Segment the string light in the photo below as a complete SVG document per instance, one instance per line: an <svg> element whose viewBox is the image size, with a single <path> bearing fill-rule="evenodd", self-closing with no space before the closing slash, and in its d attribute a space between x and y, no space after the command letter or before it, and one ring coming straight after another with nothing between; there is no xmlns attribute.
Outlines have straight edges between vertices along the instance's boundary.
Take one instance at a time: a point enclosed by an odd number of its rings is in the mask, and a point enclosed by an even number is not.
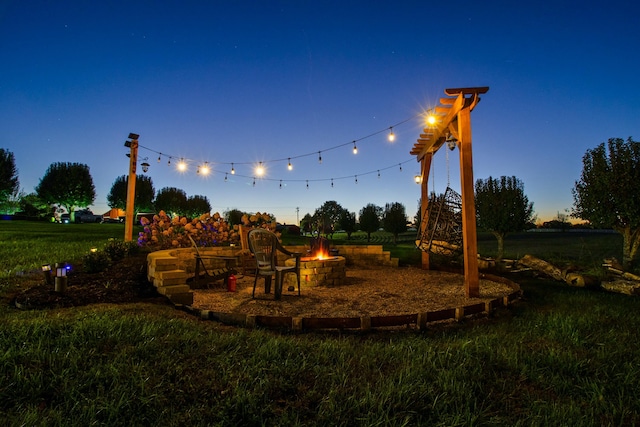
<svg viewBox="0 0 640 427"><path fill-rule="evenodd" d="M372 137L381 133L385 133L389 141L394 141L395 139L393 128L403 124L417 117L421 117L437 125L438 118L433 109L429 109L426 118L424 111L412 117L378 131L372 133L361 138L353 139L348 142L320 150L304 154L277 159L273 159L265 161L261 161L253 176L239 175L248 178L252 178L254 187L257 178L272 181L278 181L277 179L262 177L265 172L265 164L271 162L287 161L287 170L293 170L292 160L303 157L310 156L317 154L318 162L322 165L322 151L330 151L344 146L348 144L352 145L354 154L358 153L357 143L361 141ZM167 156L167 165L171 167L171 162L173 158L180 159L175 168L181 172L186 172L189 168L189 163L200 164L195 171L199 174L204 174L215 172L214 168L211 168L209 162L201 163L191 159L167 155L144 146L139 145L140 148L149 150L158 155L158 161L161 162L163 156ZM224 181L228 181L228 174L236 175L235 166L237 162L227 163L231 165L231 170L223 171L225 175ZM394 166L374 170L359 174L360 176L376 173L380 179L381 174L381 170L389 169ZM334 185L334 179L340 179L351 178L358 182L358 175L349 175L351 176L335 177L330 178L332 188ZM280 186L288 181L304 181L300 179L282 179L278 182ZM327 177L320 179L316 179L306 180L307 189L311 181L328 181ZM402 165L410 160L407 160L397 164L401 173L403 170ZM225 164L222 162L212 162L215 164ZM241 162L238 164L251 164L248 162Z"/></svg>
<svg viewBox="0 0 640 427"><path fill-rule="evenodd" d="M226 172L225 174L224 181L227 182L228 180L228 176Z"/></svg>
<svg viewBox="0 0 640 427"><path fill-rule="evenodd" d="M254 176L252 185L254 188L256 184L256 180Z"/></svg>
<svg viewBox="0 0 640 427"><path fill-rule="evenodd" d="M280 180L279 187L281 190L282 188L282 180Z"/></svg>
<svg viewBox="0 0 640 427"><path fill-rule="evenodd" d="M205 162L201 168L200 167L200 172L204 175L208 175L210 171L210 169L208 163L209 162Z"/></svg>

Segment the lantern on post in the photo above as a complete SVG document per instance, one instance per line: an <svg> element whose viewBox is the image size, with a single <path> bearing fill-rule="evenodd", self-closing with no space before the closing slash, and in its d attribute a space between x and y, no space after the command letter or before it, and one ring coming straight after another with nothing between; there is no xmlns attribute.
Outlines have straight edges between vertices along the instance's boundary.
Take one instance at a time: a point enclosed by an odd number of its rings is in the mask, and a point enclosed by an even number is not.
<svg viewBox="0 0 640 427"><path fill-rule="evenodd" d="M67 283L67 276L66 276L68 265L67 267L67 263L63 262L64 263L56 263L55 268L56 268L55 287L55 292L64 293L66 289Z"/></svg>

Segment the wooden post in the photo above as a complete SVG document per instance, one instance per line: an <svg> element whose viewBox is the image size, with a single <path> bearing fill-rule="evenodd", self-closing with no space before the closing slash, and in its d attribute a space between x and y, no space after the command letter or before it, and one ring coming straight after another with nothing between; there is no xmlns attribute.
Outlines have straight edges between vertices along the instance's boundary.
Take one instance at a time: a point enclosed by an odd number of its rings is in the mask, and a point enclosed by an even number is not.
<svg viewBox="0 0 640 427"><path fill-rule="evenodd" d="M420 236L422 237L427 226L428 218L428 206L429 202L428 185L431 164L433 156L433 153L427 153L421 160L421 201L420 212L421 216L420 229ZM430 269L430 261L429 252L425 250L421 250L421 268L426 270Z"/></svg>
<svg viewBox="0 0 640 427"><path fill-rule="evenodd" d="M472 152L472 138L470 114L470 106L466 105L457 115L458 121L458 127L460 158L460 162L462 209L463 243L464 257L465 292L467 297L479 297L479 278L477 254L477 242L476 213L474 195L474 186Z"/></svg>
<svg viewBox="0 0 640 427"><path fill-rule="evenodd" d="M132 241L132 239L135 209L135 197L136 175L138 144L138 135L134 134L130 134L129 137L132 141L128 141L125 145L130 147L130 158L128 182L126 206L125 219L125 225L124 240L125 242Z"/></svg>

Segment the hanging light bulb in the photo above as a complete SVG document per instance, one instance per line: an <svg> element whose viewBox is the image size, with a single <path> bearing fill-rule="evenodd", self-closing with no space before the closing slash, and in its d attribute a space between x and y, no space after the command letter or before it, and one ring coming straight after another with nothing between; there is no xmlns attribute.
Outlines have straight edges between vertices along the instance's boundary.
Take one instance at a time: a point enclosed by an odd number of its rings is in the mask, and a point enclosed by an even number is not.
<svg viewBox="0 0 640 427"><path fill-rule="evenodd" d="M437 121L437 118L435 114L434 114L432 110L430 110L427 112L426 123L430 126L432 126L436 125Z"/></svg>
<svg viewBox="0 0 640 427"><path fill-rule="evenodd" d="M201 173L204 175L208 175L210 171L210 169L208 163L209 162L205 162L203 166L200 169Z"/></svg>
<svg viewBox="0 0 640 427"><path fill-rule="evenodd" d="M381 177L380 172L378 169L377 173L377 177L380 178Z"/></svg>
<svg viewBox="0 0 640 427"><path fill-rule="evenodd" d="M318 151L318 159L319 163L322 163L322 160L321 151Z"/></svg>
<svg viewBox="0 0 640 427"><path fill-rule="evenodd" d="M309 189L309 184L307 179L306 182L306 188Z"/></svg>
<svg viewBox="0 0 640 427"><path fill-rule="evenodd" d="M234 163L231 163L231 171L230 171L232 175L235 174Z"/></svg>
<svg viewBox="0 0 640 427"><path fill-rule="evenodd" d="M282 188L282 180L280 180L279 187L281 190Z"/></svg>
<svg viewBox="0 0 640 427"><path fill-rule="evenodd" d="M399 162L399 171L402 172L403 168L402 170L402 166Z"/></svg>
<svg viewBox="0 0 640 427"><path fill-rule="evenodd" d="M259 163L255 170L256 175L261 176L263 176L265 172L264 167L262 162L259 162Z"/></svg>
<svg viewBox="0 0 640 427"><path fill-rule="evenodd" d="M157 161L159 164L161 161L161 159L162 153L159 153L159 155Z"/></svg>
<svg viewBox="0 0 640 427"><path fill-rule="evenodd" d="M252 186L256 187L255 186L256 184L256 180L254 176Z"/></svg>
<svg viewBox="0 0 640 427"><path fill-rule="evenodd" d="M181 158L179 162L177 167L180 172L183 172L187 170L187 165L185 161Z"/></svg>
<svg viewBox="0 0 640 427"><path fill-rule="evenodd" d="M228 176L226 172L225 174L224 181L227 182L228 180Z"/></svg>
<svg viewBox="0 0 640 427"><path fill-rule="evenodd" d="M355 176L355 181L356 185L358 183L358 179L356 174Z"/></svg>
<svg viewBox="0 0 640 427"><path fill-rule="evenodd" d="M334 185L333 178L331 178L331 186L333 189Z"/></svg>
<svg viewBox="0 0 640 427"><path fill-rule="evenodd" d="M171 157L168 158L167 166L170 166L171 164Z"/></svg>
<svg viewBox="0 0 640 427"><path fill-rule="evenodd" d="M358 150L356 145L356 141L354 139L353 144L353 153L356 154L357 154Z"/></svg>
<svg viewBox="0 0 640 427"><path fill-rule="evenodd" d="M287 167L290 172L293 168L292 163L291 165L291 160L289 157L288 162L288 163Z"/></svg>
<svg viewBox="0 0 640 427"><path fill-rule="evenodd" d="M388 135L388 141L390 142L394 142L395 140L395 135L392 127L389 127L390 131Z"/></svg>
<svg viewBox="0 0 640 427"><path fill-rule="evenodd" d="M422 179L421 175L418 174L414 176L414 180L416 184L420 184L422 183Z"/></svg>

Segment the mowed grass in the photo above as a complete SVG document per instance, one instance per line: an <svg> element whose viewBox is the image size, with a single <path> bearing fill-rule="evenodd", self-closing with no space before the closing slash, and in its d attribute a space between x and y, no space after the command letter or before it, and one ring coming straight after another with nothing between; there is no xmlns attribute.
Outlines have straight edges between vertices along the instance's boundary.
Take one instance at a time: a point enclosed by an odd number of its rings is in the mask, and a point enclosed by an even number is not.
<svg viewBox="0 0 640 427"><path fill-rule="evenodd" d="M485 425L546 426L640 425L640 349L636 337L640 326L638 298L565 286L551 281L518 276L526 297L510 310L500 310L490 317L431 327L428 331L398 330L365 333L344 331L295 334L290 332L228 327L193 317L170 307L149 304L101 305L58 310L22 311L3 305L0 312L0 417L6 425L63 426L110 425L234 425L327 425L331 426L412 425L457 426ZM531 247L550 248L553 239L546 236L542 245L531 239ZM561 259L574 259L576 254L557 252ZM574 251L575 245L563 245Z"/></svg>
<svg viewBox="0 0 640 427"><path fill-rule="evenodd" d="M0 267L0 278L13 276L40 269L42 264L53 264L57 262L69 262L80 259L94 247L102 249L109 239L124 240L124 224L62 224L33 221L0 221L0 259L3 263ZM137 239L137 230L134 230L133 239Z"/></svg>

